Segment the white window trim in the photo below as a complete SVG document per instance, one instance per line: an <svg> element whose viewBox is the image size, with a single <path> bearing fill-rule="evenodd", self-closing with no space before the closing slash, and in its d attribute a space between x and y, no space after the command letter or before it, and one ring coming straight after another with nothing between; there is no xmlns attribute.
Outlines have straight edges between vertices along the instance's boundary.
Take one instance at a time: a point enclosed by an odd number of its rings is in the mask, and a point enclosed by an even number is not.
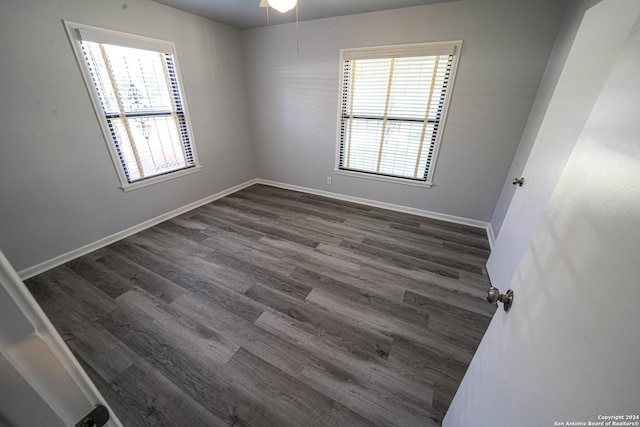
<svg viewBox="0 0 640 427"><path fill-rule="evenodd" d="M433 184L431 182L415 180L405 178L381 175L379 175L372 173L363 172L347 170L336 168L333 172L337 175L341 175L349 177L369 180L385 182L410 186L426 188L431 188Z"/></svg>
<svg viewBox="0 0 640 427"><path fill-rule="evenodd" d="M425 56L445 54L452 51L453 57L448 89L445 95L445 101L442 113L443 118L440 122L439 131L436 136L432 164L426 181L422 181L406 178L386 176L378 174L340 169L341 122L342 116L342 84L338 85L338 98L335 161L334 173L355 178L386 182L424 188L432 188L441 141L445 131L447 115L457 73L457 68L462 47L463 40L455 40L451 41L431 42L422 43L354 48L346 48L340 50L339 70L340 82L344 79L344 61L350 59L366 59L390 57Z"/></svg>
<svg viewBox="0 0 640 427"><path fill-rule="evenodd" d="M181 79L176 49L173 42L126 33L63 20L64 25L84 81L87 90L120 183L120 188L126 192L198 172L202 169L198 159L186 98L185 89ZM176 71L176 77L182 93L182 105L184 112L186 126L189 132L192 151L195 165L186 169L181 169L134 182L129 182L127 178L109 130L107 121L102 111L97 93L92 85L88 69L84 63L84 59L80 43L82 40L89 41L109 42L128 47L141 49L162 51L173 55Z"/></svg>

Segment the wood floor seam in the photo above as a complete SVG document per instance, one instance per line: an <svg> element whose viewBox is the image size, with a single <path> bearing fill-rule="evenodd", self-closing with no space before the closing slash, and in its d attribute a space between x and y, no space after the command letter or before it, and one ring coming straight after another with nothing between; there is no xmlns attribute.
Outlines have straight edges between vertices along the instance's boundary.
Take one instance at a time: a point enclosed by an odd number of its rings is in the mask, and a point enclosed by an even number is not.
<svg viewBox="0 0 640 427"><path fill-rule="evenodd" d="M485 266L490 249L484 229L257 184L176 217L25 281L27 286L125 426L389 426L439 426L496 309L483 300L489 281Z"/></svg>

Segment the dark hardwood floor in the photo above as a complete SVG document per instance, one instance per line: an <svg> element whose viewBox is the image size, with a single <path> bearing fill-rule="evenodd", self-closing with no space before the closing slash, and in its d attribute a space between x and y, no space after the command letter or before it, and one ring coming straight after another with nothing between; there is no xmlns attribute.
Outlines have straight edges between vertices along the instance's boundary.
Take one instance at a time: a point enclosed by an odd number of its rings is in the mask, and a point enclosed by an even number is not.
<svg viewBox="0 0 640 427"><path fill-rule="evenodd" d="M439 425L496 308L484 301L489 282L484 267L490 250L484 230L266 186L256 185L175 218L28 280L26 284L125 426L422 426Z"/></svg>

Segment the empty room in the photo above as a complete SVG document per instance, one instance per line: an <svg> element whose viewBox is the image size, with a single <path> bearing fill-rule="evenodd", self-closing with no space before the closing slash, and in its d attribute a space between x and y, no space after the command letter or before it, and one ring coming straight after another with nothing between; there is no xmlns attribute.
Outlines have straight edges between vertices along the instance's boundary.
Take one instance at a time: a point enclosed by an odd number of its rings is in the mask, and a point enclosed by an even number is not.
<svg viewBox="0 0 640 427"><path fill-rule="evenodd" d="M640 1L629 0L0 0L0 426L11 426L499 426L640 425L640 186Z"/></svg>

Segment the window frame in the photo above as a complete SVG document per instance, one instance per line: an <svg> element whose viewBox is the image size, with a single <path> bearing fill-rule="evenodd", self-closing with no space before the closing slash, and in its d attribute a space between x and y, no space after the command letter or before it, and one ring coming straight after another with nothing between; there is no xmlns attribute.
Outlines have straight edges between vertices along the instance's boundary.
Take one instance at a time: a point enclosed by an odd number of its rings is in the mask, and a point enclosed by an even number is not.
<svg viewBox="0 0 640 427"><path fill-rule="evenodd" d="M430 42L395 45L348 48L340 49L339 72L340 77L338 92L337 127L337 140L335 154L335 165L334 174L370 180L388 182L405 185L426 188L432 187L436 168L438 155L444 133L447 117L454 86L463 40L454 40L449 41ZM416 56L431 56L440 55L447 51L451 51L452 59L447 88L445 92L444 101L434 143L433 153L426 180L419 180L413 178L387 175L370 172L353 170L342 168L340 163L341 157L343 92L343 84L345 77L345 60L394 58Z"/></svg>
<svg viewBox="0 0 640 427"><path fill-rule="evenodd" d="M69 21L63 20L64 25L79 67L106 144L120 183L120 188L125 192L199 172L202 168L199 162L188 110L185 91L181 78L176 48L173 42L117 31ZM126 47L168 53L172 54L175 71L175 76L179 89L181 105L184 116L184 125L189 136L189 144L195 165L189 166L135 181L129 182L120 155L112 137L107 115L102 109L99 97L92 81L90 71L85 59L81 44L83 38L88 41L94 41Z"/></svg>

